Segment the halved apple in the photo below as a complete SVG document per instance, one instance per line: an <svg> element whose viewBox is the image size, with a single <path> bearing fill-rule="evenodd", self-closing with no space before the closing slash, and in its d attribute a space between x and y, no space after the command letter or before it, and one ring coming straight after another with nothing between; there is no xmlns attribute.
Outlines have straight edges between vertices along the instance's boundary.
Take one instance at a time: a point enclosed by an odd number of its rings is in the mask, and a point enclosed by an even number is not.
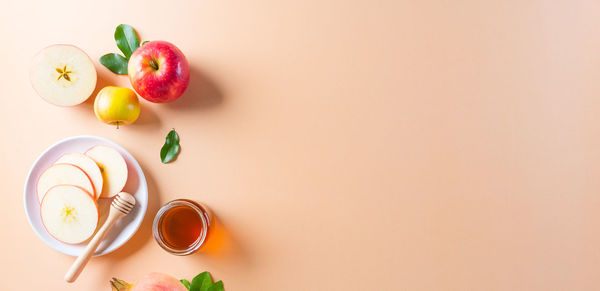
<svg viewBox="0 0 600 291"><path fill-rule="evenodd" d="M85 154L96 162L102 173L104 184L100 197L105 198L112 197L118 194L123 188L127 182L128 174L127 164L124 159L118 151L111 147L103 145L99 145L91 148Z"/></svg>
<svg viewBox="0 0 600 291"><path fill-rule="evenodd" d="M83 154L79 153L70 153L62 156L55 162L56 164L60 163L71 164L76 166L83 170L88 176L92 183L94 187L94 197L97 201L102 191L103 185L103 178L100 169L94 160L87 156Z"/></svg>
<svg viewBox="0 0 600 291"><path fill-rule="evenodd" d="M37 193L40 204L47 191L54 186L66 184L79 186L90 193L94 193L94 187L88 175L79 167L71 164L54 164L43 172L38 179L37 188Z"/></svg>
<svg viewBox="0 0 600 291"><path fill-rule="evenodd" d="M52 104L62 106L71 106L79 104L87 100L94 90L96 85L97 75L94 64L87 54L80 49L72 45L52 45L42 50L34 57L30 71L30 78L33 87L42 98Z"/></svg>
<svg viewBox="0 0 600 291"><path fill-rule="evenodd" d="M99 221L99 211L95 200L91 194L83 188L72 185L57 185L48 190L41 203L40 210L42 222L48 233L57 239L65 243L72 244L82 243L91 237L94 233Z"/></svg>

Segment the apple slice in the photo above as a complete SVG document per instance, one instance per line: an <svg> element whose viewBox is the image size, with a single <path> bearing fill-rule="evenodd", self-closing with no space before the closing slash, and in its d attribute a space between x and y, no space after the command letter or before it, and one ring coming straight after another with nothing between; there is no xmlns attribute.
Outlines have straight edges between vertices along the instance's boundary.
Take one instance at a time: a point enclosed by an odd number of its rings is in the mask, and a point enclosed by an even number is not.
<svg viewBox="0 0 600 291"><path fill-rule="evenodd" d="M41 203L45 194L46 194L49 189L57 185L67 184L79 186L90 193L94 193L94 188L90 179L84 171L77 166L69 164L54 164L43 172L38 179L37 188L37 193L40 204Z"/></svg>
<svg viewBox="0 0 600 291"><path fill-rule="evenodd" d="M71 244L77 244L85 241L93 235L98 224L99 218L99 212L96 202L91 194L83 188L72 185L58 185L49 189L46 193L40 207L41 218L44 226L50 235L64 243Z"/></svg>
<svg viewBox="0 0 600 291"><path fill-rule="evenodd" d="M87 174L91 181L94 187L94 197L97 201L102 191L103 183L103 178L100 169L94 160L83 154L79 153L69 153L71 154L66 154L60 157L55 163L62 163L71 164L76 166L80 168Z"/></svg>
<svg viewBox="0 0 600 291"><path fill-rule="evenodd" d="M42 98L52 104L62 106L71 106L79 104L87 100L94 90L96 85L97 75L94 64L87 54L80 49L72 45L52 45L42 50L34 57L30 71L30 78L33 87Z"/></svg>
<svg viewBox="0 0 600 291"><path fill-rule="evenodd" d="M100 197L105 198L112 197L118 194L123 188L127 182L128 174L127 164L124 159L118 151L111 147L103 145L99 145L91 148L85 154L96 162L102 173L104 184Z"/></svg>

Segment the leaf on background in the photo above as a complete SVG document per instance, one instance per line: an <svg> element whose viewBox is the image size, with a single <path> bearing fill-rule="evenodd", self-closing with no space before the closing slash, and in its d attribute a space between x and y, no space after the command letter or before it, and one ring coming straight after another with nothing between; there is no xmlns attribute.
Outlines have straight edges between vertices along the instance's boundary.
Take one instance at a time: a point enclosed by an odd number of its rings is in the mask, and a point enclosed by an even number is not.
<svg viewBox="0 0 600 291"><path fill-rule="evenodd" d="M100 63L106 67L111 71L116 74L127 74L127 67L128 63L127 59L120 55L114 53L110 53L105 55L104 55L99 59Z"/></svg>
<svg viewBox="0 0 600 291"><path fill-rule="evenodd" d="M161 149L160 154L162 163L167 163L172 161L178 154L180 150L179 139L178 135L175 130L171 130L168 134L166 138L165 143ZM197 277L208 272L205 272L195 277ZM192 279L192 287L194 281Z"/></svg>
<svg viewBox="0 0 600 291"><path fill-rule="evenodd" d="M140 42L134 30L130 25L125 24L121 24L116 28L114 36L117 46L124 54L126 59L129 59L132 53L140 46Z"/></svg>
<svg viewBox="0 0 600 291"><path fill-rule="evenodd" d="M209 291L223 291L224 289L223 282L220 280L212 285L208 290Z"/></svg>
<svg viewBox="0 0 600 291"><path fill-rule="evenodd" d="M190 283L189 281L185 279L181 279L180 281L189 291L190 289Z"/></svg>
<svg viewBox="0 0 600 291"><path fill-rule="evenodd" d="M191 286L190 291L206 291L213 285L212 280L212 278L209 272L203 272L194 277L191 283Z"/></svg>

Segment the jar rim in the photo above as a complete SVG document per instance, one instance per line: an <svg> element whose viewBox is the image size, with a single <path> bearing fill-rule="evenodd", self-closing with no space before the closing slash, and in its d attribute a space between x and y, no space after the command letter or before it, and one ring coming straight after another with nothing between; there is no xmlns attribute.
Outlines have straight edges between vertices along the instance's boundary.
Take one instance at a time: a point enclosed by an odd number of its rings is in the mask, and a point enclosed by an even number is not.
<svg viewBox="0 0 600 291"><path fill-rule="evenodd" d="M210 223L207 211L199 204L193 201L185 199L178 199L168 202L160 208L154 218L152 230L154 238L161 247L168 252L175 255L188 255L198 250L204 243L208 234L208 230ZM182 207L180 206L192 208L200 217L202 224L201 232L195 242L185 249L181 249L175 248L168 244L164 238L161 231L160 231L164 216L170 210L176 207Z"/></svg>

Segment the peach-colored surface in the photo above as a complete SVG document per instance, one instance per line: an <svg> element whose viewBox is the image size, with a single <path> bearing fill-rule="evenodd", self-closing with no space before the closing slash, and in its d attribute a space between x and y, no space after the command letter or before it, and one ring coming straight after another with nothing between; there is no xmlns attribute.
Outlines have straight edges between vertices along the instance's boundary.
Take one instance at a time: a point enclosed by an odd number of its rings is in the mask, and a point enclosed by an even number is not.
<svg viewBox="0 0 600 291"><path fill-rule="evenodd" d="M206 269L225 282L226 290L595 290L600 284L600 80L600 1L430 1L331 1L169 1L5 1L0 12L2 71L0 170L2 184L0 290L109 290L108 280L113 276L133 280L155 270L186 279ZM109 138L123 145L139 160L149 180L150 198L147 217L138 233L121 250L92 260L77 282L69 286L61 280L73 259L45 246L29 227L23 210L22 187L31 164L46 147L67 136L91 134ZM163 39L175 43L187 56L192 68L190 88L180 100L168 105L143 102L141 116L135 124L118 130L97 121L92 111L92 100L74 108L59 108L48 104L35 94L28 81L28 63L38 50L53 43L77 44L95 60L100 78L97 90L107 85L129 86L126 76L115 76L96 62L102 54L117 51L113 38L114 27L120 23L132 24L144 40ZM178 257L167 254L151 238L151 218L162 204L176 198L189 198L209 205L218 217L218 241L198 255ZM182 151L176 163L162 165L158 154L166 133L173 127L181 134Z"/></svg>

